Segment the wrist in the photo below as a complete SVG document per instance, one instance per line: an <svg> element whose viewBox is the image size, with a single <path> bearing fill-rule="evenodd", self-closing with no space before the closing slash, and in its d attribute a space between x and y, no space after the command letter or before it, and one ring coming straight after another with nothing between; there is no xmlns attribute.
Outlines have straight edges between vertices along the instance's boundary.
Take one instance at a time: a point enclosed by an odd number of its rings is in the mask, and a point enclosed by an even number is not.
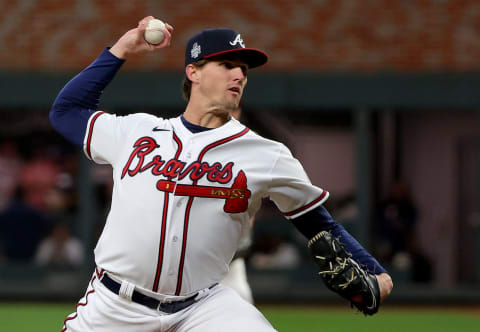
<svg viewBox="0 0 480 332"><path fill-rule="evenodd" d="M116 57L123 60L127 59L129 53L125 47L122 47L116 43L109 49L110 53Z"/></svg>

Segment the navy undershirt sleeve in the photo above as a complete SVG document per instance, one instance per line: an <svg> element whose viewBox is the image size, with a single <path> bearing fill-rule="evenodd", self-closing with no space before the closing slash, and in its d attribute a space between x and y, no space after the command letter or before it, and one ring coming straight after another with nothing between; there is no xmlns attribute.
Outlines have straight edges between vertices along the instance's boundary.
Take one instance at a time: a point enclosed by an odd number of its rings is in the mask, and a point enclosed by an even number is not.
<svg viewBox="0 0 480 332"><path fill-rule="evenodd" d="M293 225L305 236L310 239L322 231L329 231L345 245L346 250L352 254L352 258L360 264L366 266L368 270L375 274L388 273L378 262L375 258L370 255L361 245L361 244L348 233L342 225L335 221L327 210L321 204L320 206L299 217L292 220Z"/></svg>
<svg viewBox="0 0 480 332"><path fill-rule="evenodd" d="M54 102L49 115L52 126L61 134L70 141L76 145L83 146L83 142L89 117L97 110L101 94L105 88L111 81L122 65L126 61L116 57L106 48L96 60L66 84L60 92Z"/></svg>

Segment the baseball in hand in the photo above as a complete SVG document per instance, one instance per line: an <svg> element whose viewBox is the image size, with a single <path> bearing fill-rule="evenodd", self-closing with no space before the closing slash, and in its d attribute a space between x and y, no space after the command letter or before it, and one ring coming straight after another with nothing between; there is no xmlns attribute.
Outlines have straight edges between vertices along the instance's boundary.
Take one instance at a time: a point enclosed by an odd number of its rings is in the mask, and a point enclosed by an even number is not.
<svg viewBox="0 0 480 332"><path fill-rule="evenodd" d="M162 30L163 29L165 29L165 23L158 19L152 19L148 22L144 36L146 41L151 44L158 44L162 42L164 38L164 34Z"/></svg>

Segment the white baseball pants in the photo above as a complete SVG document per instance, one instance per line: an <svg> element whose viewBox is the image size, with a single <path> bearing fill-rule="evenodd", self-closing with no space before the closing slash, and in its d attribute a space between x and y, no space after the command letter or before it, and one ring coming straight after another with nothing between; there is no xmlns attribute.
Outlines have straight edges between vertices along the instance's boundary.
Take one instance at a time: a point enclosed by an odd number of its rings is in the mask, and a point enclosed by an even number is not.
<svg viewBox="0 0 480 332"><path fill-rule="evenodd" d="M77 305L76 312L68 316L65 321L62 332L84 332L88 331L99 332L113 331L118 332L222 332L271 332L276 331L260 312L252 305L244 300L232 289L219 285L209 290L208 294L192 305L176 313L168 314L155 310L120 297L106 288L95 276L88 287L85 295Z"/></svg>

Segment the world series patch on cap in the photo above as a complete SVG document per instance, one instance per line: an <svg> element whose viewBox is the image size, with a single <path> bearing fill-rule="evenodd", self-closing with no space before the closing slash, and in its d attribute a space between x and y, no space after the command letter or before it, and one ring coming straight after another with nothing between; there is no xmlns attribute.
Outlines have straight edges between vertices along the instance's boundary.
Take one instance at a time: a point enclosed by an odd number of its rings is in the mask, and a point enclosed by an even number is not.
<svg viewBox="0 0 480 332"><path fill-rule="evenodd" d="M185 66L200 60L211 58L217 56L234 54L247 63L250 68L254 68L262 65L266 63L268 59L267 53L257 49L247 48L240 34L233 30L224 28L219 28L217 29L207 29L192 37L187 44L185 58Z"/></svg>

